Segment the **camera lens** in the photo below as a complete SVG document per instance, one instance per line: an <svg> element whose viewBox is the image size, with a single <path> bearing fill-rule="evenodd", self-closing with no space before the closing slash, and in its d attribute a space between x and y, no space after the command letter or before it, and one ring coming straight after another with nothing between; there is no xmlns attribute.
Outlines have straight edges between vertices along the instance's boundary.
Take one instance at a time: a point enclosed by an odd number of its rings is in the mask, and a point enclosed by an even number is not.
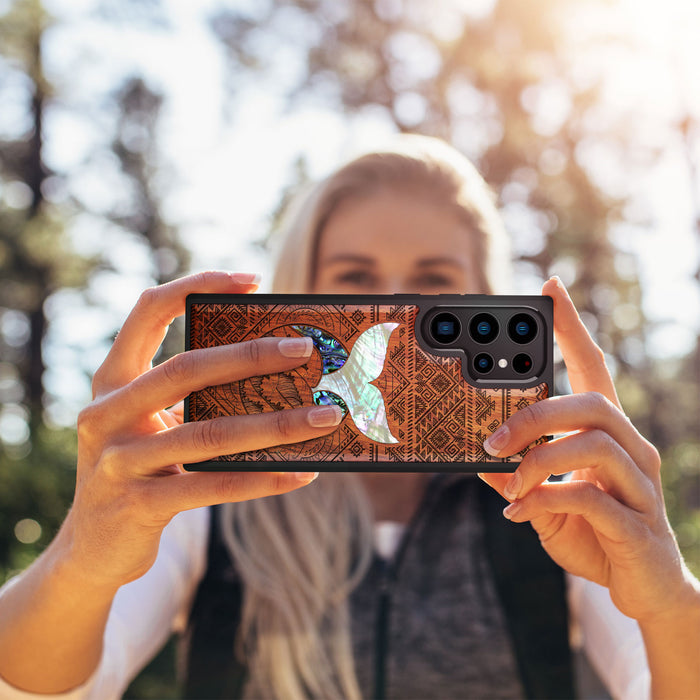
<svg viewBox="0 0 700 700"><path fill-rule="evenodd" d="M496 318L490 314L486 313L479 313L471 319L469 328L471 337L478 343L485 344L494 340L498 334L499 328Z"/></svg>
<svg viewBox="0 0 700 700"><path fill-rule="evenodd" d="M520 313L513 316L510 320L508 326L508 332L511 339L515 342L521 344L525 344L531 342L537 334L538 327L534 318L528 314L524 313Z"/></svg>
<svg viewBox="0 0 700 700"><path fill-rule="evenodd" d="M520 374L525 374L532 370L533 364L532 358L528 355L524 353L520 353L514 357L512 362L512 366L515 371Z"/></svg>
<svg viewBox="0 0 700 700"><path fill-rule="evenodd" d="M460 334L461 330L461 326L459 320L454 314L447 312L443 312L436 315L431 322L431 332L434 339L441 344L448 344L454 342Z"/></svg>
<svg viewBox="0 0 700 700"><path fill-rule="evenodd" d="M494 361L492 357L487 353L481 353L475 356L473 363L474 368L478 373L485 374L489 372L493 369L494 365Z"/></svg>

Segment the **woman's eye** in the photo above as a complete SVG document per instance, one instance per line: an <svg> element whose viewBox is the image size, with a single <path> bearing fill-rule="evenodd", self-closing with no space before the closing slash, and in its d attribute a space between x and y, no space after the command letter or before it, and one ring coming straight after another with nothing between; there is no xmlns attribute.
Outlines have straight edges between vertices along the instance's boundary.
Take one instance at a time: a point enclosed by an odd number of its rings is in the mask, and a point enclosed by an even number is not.
<svg viewBox="0 0 700 700"><path fill-rule="evenodd" d="M374 283L375 279L373 274L364 270L350 270L336 276L335 281L338 283L359 286L369 286Z"/></svg>

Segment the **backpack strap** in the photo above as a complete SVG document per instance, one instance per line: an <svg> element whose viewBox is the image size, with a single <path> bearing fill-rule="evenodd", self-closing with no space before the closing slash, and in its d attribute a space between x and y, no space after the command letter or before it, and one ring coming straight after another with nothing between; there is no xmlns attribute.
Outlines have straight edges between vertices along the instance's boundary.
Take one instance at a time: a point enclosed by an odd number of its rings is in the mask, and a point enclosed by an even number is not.
<svg viewBox="0 0 700 700"><path fill-rule="evenodd" d="M207 556L208 562L206 573L198 588L182 643L180 658L183 663L184 683L183 697L192 700L232 699L241 697L248 669L238 658L235 652L236 635L241 622L242 602L242 583L231 561L221 534L219 523L220 506L210 507L210 530Z"/></svg>
<svg viewBox="0 0 700 700"><path fill-rule="evenodd" d="M569 626L564 573L552 560L542 547L535 531L529 524L512 523L501 514L507 502L487 484L480 484L479 491L485 530L485 544L493 571L497 590L503 606L507 624L513 641L516 658L527 698L542 700L549 698L575 698L573 669L569 639Z"/></svg>

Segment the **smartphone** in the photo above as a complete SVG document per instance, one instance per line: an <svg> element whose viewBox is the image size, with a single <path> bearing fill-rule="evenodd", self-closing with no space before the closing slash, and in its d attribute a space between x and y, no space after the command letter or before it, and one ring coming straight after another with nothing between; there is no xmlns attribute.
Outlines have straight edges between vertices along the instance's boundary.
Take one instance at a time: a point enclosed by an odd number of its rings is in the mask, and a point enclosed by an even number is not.
<svg viewBox="0 0 700 700"><path fill-rule="evenodd" d="M343 420L330 435L297 443L226 455L210 461L183 465L189 470L292 471L437 471L514 471L526 450L512 457L496 458L484 452L483 443L513 412L551 395L553 388L552 298L542 296L452 295L222 295L194 294L186 299L186 349L204 348L267 336L310 337L315 345L308 363L291 371L210 387L190 394L185 401L185 421L334 403L342 408Z"/></svg>

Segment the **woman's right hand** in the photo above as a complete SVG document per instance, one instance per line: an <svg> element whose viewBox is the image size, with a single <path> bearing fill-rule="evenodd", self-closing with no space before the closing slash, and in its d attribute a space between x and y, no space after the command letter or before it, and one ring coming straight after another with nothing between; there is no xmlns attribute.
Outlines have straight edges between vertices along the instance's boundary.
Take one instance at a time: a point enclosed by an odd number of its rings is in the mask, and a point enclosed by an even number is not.
<svg viewBox="0 0 700 700"><path fill-rule="evenodd" d="M184 352L153 368L151 362L172 320L184 312L186 296L191 293L251 292L257 287L253 275L210 272L183 278L144 292L128 317L104 363L95 374L93 385L94 400L81 412L78 422L78 464L75 502L61 532L63 556L92 583L115 588L146 573L155 559L162 529L179 511L217 503L237 501L286 492L312 481L315 473L269 472L184 472L182 463L202 461L221 455L305 440L332 432L342 416L337 407L310 407L247 416L225 417L183 424L177 412L168 410L192 391L253 376L289 370L306 362L313 348L310 339L265 338L226 346Z"/></svg>

